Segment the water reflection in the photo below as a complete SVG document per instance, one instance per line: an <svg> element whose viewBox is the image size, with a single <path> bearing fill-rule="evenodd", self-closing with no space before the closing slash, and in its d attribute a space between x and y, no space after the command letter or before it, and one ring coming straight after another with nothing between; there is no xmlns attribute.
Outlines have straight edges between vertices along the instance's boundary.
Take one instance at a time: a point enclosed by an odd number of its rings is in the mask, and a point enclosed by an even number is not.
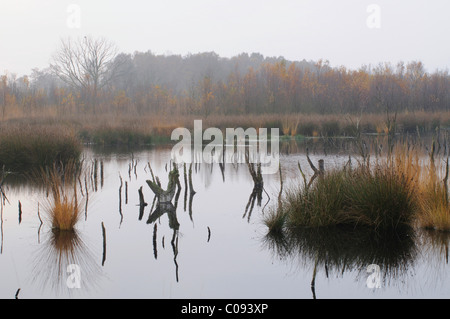
<svg viewBox="0 0 450 319"><path fill-rule="evenodd" d="M159 177L154 175L150 163L147 163L152 176L152 180L146 180L146 182L155 195L150 213L146 223L149 224L154 224L153 233L153 248L155 260L158 256L157 245L157 226L156 221L160 220L163 215L167 214L169 227L173 231L172 235L171 244L174 256L173 260L175 267L175 271L176 281L179 282L179 268L177 260L178 252L178 238L180 225L176 213L178 204L178 200L181 193L182 186L179 180L179 168L174 163L172 169L168 174L168 184L166 189L163 190ZM189 182L190 194L189 213L192 221L192 201L194 193L192 182L192 164L189 169ZM143 199L142 192L142 188L139 189L140 201L140 220L142 216L142 211L146 204ZM186 172L186 167L184 164L185 189L185 204L188 190ZM175 195L175 204L171 203ZM156 201L156 206L153 211L153 208Z"/></svg>
<svg viewBox="0 0 450 319"><path fill-rule="evenodd" d="M248 167L250 175L251 175L254 185L252 192L247 203L243 217L244 219L247 215L247 220L250 221L251 215L254 207L255 201L260 208L262 200L262 193L264 189L264 183L261 169L261 165L259 162L256 166L254 163L250 163L247 156L246 163Z"/></svg>
<svg viewBox="0 0 450 319"><path fill-rule="evenodd" d="M177 219L176 212L176 207L170 202L158 202L155 209L149 216L147 221L147 225L153 223L159 219L162 215L167 214L169 222L169 226L172 230L177 231L179 230L180 225Z"/></svg>
<svg viewBox="0 0 450 319"><path fill-rule="evenodd" d="M170 228L173 232L172 235L171 244L174 256L173 259L175 265L175 269L176 281L179 282L178 267L177 259L178 251L178 241L179 229L180 225L177 218L176 213L176 207L170 202L158 202L154 211L150 213L149 218L148 216L147 224L154 224L153 241L153 247L155 259L157 259L157 226L156 221L160 219L164 214L167 214Z"/></svg>
<svg viewBox="0 0 450 319"><path fill-rule="evenodd" d="M449 264L449 255L450 237L450 233L441 231L431 230L424 229L424 230L417 231L417 236L420 241L422 247L422 255L428 262L433 264L438 265L439 268L443 268L444 266Z"/></svg>
<svg viewBox="0 0 450 319"><path fill-rule="evenodd" d="M415 238L415 232L411 229L406 229L401 232L378 232L364 228L328 227L326 228L302 228L280 234L268 234L264 239L265 245L279 258L293 263L301 267L314 265L311 284L313 297L315 297L314 283L316 271L323 269L327 278L333 273L342 275L346 272L358 271L362 278L367 278L367 270L370 265L378 265L380 272L380 279L384 287L402 280L408 274L408 270L413 265L419 251Z"/></svg>
<svg viewBox="0 0 450 319"><path fill-rule="evenodd" d="M33 266L30 280L32 284L36 284L44 291L49 288L58 295L66 293L70 295L77 290L72 288L83 288L83 293L97 287L97 284L101 276L101 269L97 264L93 254L80 236L79 231L61 231L53 229L46 234L46 237L35 253L32 262Z"/></svg>
<svg viewBox="0 0 450 319"><path fill-rule="evenodd" d="M13 231L22 232L38 230L39 249L35 253L33 263L32 282L43 288L50 288L62 294L80 293L86 295L86 290L69 289L67 281L73 272L69 265L79 265L81 269L81 287L95 288L100 285L101 270L108 271L119 284L124 275L115 269L128 269L135 259L125 258L115 261L114 256L130 253L133 258L145 258L142 265L152 264L160 275L168 269L170 278L179 282L179 265L188 273L195 273L198 269L190 269L194 263L187 262L179 252L179 248L186 252L200 249L191 247L191 240L196 238L186 227L196 216L196 223L207 229L209 243L212 229L219 236L208 245L238 245L247 237L246 230L252 231L254 224L260 222L257 205L261 205L261 194L265 203L266 197L260 192L267 190L275 201L280 187L281 174L264 175L264 183L259 188L245 164L207 165L178 166L180 177L170 201L162 202L153 194L139 170L149 160L165 187L171 165L168 161L171 146L151 151L146 148L130 160L130 155L137 150L124 149L123 153L107 151L99 153L87 148L87 178L77 181L86 200L86 218L88 195L89 202L94 204L97 190L101 209L90 217L86 225L97 219L110 221L120 217L122 228L108 230L108 261L105 268L101 267L106 261L106 232L103 225L103 257L94 257L78 232L64 234L52 231L45 232L39 214L31 219L24 208L24 222ZM448 236L412 233L400 234L375 234L369 231L358 231L354 229L329 229L323 230L303 229L299 232L265 237L265 244L275 256L296 267L305 268L308 279L322 276L329 277L358 272L364 284L367 277L367 267L373 264L379 265L384 285L401 283L413 266L428 268L413 279L407 278L409 283L415 282L421 284L426 276L436 276L434 283L439 283L436 269L440 267L443 275L448 273ZM247 286L257 286L265 280L265 274L273 267L263 251L263 263L252 242L252 248L237 257L249 264L255 272L254 280ZM317 152L321 154L312 158L314 162L324 153L332 154L331 144L324 146L313 139L306 141L290 141L284 150L289 154L300 153L303 158L307 147L312 155ZM283 178L288 186L293 176L299 177L298 156L283 156ZM26 190L34 194L38 189L27 181L28 184L10 184L10 192L26 204ZM235 267L232 257L223 274L225 287L243 271ZM352 148L336 149L340 157L326 158L328 169L328 161L346 161ZM150 241L142 241L143 250L129 248L135 244L135 240L151 236L153 231L153 256ZM187 285L176 285L177 291L186 296L195 295L196 289L184 290ZM299 285L293 280L284 288L295 296ZM128 273L139 284L143 283L142 273L135 270ZM227 231L236 223L244 228L242 233ZM207 205L217 205L217 211L206 214ZM131 288L127 283L117 287L126 292ZM136 218L141 227L135 227L128 218ZM205 267L200 279L207 278L209 268ZM101 295L110 293L108 288L102 287ZM225 198L223 206L217 204L219 198ZM283 267L280 273L280 283L285 275ZM149 174L151 167L147 165L142 169ZM215 291L219 291L223 288L218 281ZM196 202L201 205L194 206L193 201L197 190ZM433 285L426 293L437 291ZM313 284L312 295L316 298L316 290ZM266 291L269 296L276 296L275 292ZM258 177L258 166L253 166L254 171ZM156 285L150 289L157 291L161 288ZM251 215L255 223L247 223ZM218 249L213 253L222 254L223 250ZM179 238L183 238L183 246L179 245ZM139 217L128 212L139 212ZM18 210L14 204L14 214ZM241 221L242 214L247 218ZM317 289L318 296L323 292ZM264 274L259 278L257 272ZM192 207L197 215L193 216ZM349 292L343 291L343 297Z"/></svg>

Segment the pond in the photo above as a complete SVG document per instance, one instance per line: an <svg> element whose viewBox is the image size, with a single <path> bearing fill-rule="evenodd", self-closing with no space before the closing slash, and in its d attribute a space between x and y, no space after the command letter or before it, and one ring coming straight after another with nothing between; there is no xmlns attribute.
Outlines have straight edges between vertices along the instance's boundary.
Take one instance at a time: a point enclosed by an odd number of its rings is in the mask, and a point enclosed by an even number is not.
<svg viewBox="0 0 450 319"><path fill-rule="evenodd" d="M163 186L167 185L170 168L170 146L154 146L135 150L107 149L86 147L84 153L85 165L90 167L97 160L97 174L94 181L91 177L88 196L84 196L83 216L76 226L75 236L52 231L45 219L46 192L27 183L10 182L5 189L8 201L4 203L2 214L0 268L0 298L162 298L197 299L222 298L242 299L381 298L447 298L450 294L450 268L448 262L448 237L443 233L421 232L383 239L368 233L358 234L352 231L332 230L321 232L304 231L291 243L281 243L266 237L267 231L263 218L272 205L276 205L280 184L280 175L264 175L264 191L260 200L252 201L253 181L246 164L226 164L224 169L218 165L192 165L193 197L186 190L183 167L179 167L181 191L171 205L160 207L153 203L154 194L146 183L151 177L149 162L155 176L159 177ZM285 186L300 180L298 165L299 161L306 172L309 167L303 149L284 147L280 160ZM348 152L317 148L309 154L314 163L323 158L326 168L348 162ZM140 187L147 206L140 212L139 191Z"/></svg>

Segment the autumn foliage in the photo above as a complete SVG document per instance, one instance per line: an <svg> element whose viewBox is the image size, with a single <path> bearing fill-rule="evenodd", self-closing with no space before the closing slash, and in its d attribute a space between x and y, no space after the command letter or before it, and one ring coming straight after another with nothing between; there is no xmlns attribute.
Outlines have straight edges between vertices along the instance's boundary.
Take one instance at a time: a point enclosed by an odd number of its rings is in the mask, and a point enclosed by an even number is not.
<svg viewBox="0 0 450 319"><path fill-rule="evenodd" d="M122 71L107 85L97 91L96 108L104 112L115 114L160 115L197 115L205 118L212 115L275 114L350 114L396 112L426 112L447 111L450 105L450 79L448 71L427 72L422 62L399 63L395 65L387 63L374 66L364 66L356 70L340 67L331 67L327 61L308 62L304 61L288 61L282 58L265 58L257 54L248 55L244 54L228 59L220 57L213 53L205 53L183 57L179 56L157 56L149 52L130 55L120 54ZM13 117L15 113L41 112L52 105L59 114L79 114L93 111L84 93L59 81L47 70L35 70L31 75L18 78L13 74L3 74L0 83L0 110L3 119Z"/></svg>

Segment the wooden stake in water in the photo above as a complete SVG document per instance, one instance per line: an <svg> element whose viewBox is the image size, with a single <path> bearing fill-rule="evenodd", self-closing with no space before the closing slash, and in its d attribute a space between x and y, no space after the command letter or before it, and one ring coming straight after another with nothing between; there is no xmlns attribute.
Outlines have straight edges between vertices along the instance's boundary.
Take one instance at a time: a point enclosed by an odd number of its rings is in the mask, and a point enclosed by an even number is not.
<svg viewBox="0 0 450 319"><path fill-rule="evenodd" d="M96 158L94 161L93 175L94 181L94 187L96 193L98 189L98 161Z"/></svg>
<svg viewBox="0 0 450 319"><path fill-rule="evenodd" d="M311 283L311 290L313 294L313 299L316 299L315 288L315 283L317 268L318 260L318 256L316 256L315 261L313 272L313 275Z"/></svg>
<svg viewBox="0 0 450 319"><path fill-rule="evenodd" d="M22 206L20 200L18 202L18 209L19 211L18 216L19 224L21 223L22 219Z"/></svg>
<svg viewBox="0 0 450 319"><path fill-rule="evenodd" d="M102 229L103 245L102 263L102 265L103 267L106 260L106 232L105 227L103 221L101 224Z"/></svg>
<svg viewBox="0 0 450 319"><path fill-rule="evenodd" d="M208 231L208 235L207 242L209 242L210 241L211 233L210 227L208 225L207 229Z"/></svg>
<svg viewBox="0 0 450 319"><path fill-rule="evenodd" d="M18 296L21 289L19 287L15 294L15 299L19 299Z"/></svg>
<svg viewBox="0 0 450 319"><path fill-rule="evenodd" d="M190 192L191 194L195 194L196 193L193 187L192 178L192 162L190 165L188 175L189 173L189 184Z"/></svg>
<svg viewBox="0 0 450 319"><path fill-rule="evenodd" d="M101 184L101 188L103 188L104 182L104 164L102 160L100 163L100 170Z"/></svg>
<svg viewBox="0 0 450 319"><path fill-rule="evenodd" d="M121 217L120 222L121 225L123 219L122 208L122 199L121 194L122 196L122 191L123 181L121 175L119 174L120 181L119 192L119 213Z"/></svg>
<svg viewBox="0 0 450 319"><path fill-rule="evenodd" d="M157 225L155 222L153 232L153 244L154 258L157 259Z"/></svg>

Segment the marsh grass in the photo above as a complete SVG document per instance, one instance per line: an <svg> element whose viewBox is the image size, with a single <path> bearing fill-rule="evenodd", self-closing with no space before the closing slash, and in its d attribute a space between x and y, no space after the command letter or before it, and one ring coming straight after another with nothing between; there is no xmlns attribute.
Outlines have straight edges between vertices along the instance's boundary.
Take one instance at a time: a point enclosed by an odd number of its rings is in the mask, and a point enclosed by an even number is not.
<svg viewBox="0 0 450 319"><path fill-rule="evenodd" d="M78 135L81 141L86 144L107 145L107 146L120 145L147 145L152 143L155 138L152 134L138 131L128 128L120 128L102 127L91 129L92 130L82 129Z"/></svg>
<svg viewBox="0 0 450 319"><path fill-rule="evenodd" d="M408 227L417 227L442 231L450 231L450 209L448 189L448 160L436 160L432 154L423 154L416 147L406 144L398 144L394 147L392 156L381 159L362 161L354 168L347 166L330 170L315 180L311 186L298 184L285 191L281 204L274 208L265 218L265 223L270 233L279 234L288 229L299 227L327 227L339 225L362 226L378 230L398 229Z"/></svg>
<svg viewBox="0 0 450 319"><path fill-rule="evenodd" d="M47 218L53 230L64 231L75 231L75 226L82 216L82 204L81 199L82 197L77 187L77 181L82 169L77 163L70 162L65 165L55 165L50 169L41 169L41 175L44 187L48 189L49 192L48 201L45 206L45 210L47 214Z"/></svg>
<svg viewBox="0 0 450 319"><path fill-rule="evenodd" d="M288 227L305 226L317 227L318 226L327 226L341 223L342 209L344 205L345 198L342 190L345 186L347 172L343 171L331 171L323 176L319 177L316 182L309 187L306 185L302 188L293 187L287 190L285 201L283 201L283 214L280 210L277 214L283 215Z"/></svg>
<svg viewBox="0 0 450 319"><path fill-rule="evenodd" d="M427 189L425 190L420 202L421 208L421 213L418 218L418 221L422 228L433 229L444 231L450 231L450 211L447 198L443 189L442 185L429 185Z"/></svg>
<svg viewBox="0 0 450 319"><path fill-rule="evenodd" d="M373 170L366 168L360 168L349 173L350 176L344 181L345 185L343 191L345 198L345 203L342 214L344 222L358 225L360 224L372 227L375 229L396 229L411 225L417 209L417 203L413 188L408 182L407 176L398 172L395 168L388 165L377 165Z"/></svg>
<svg viewBox="0 0 450 319"><path fill-rule="evenodd" d="M310 137L324 136L328 137L343 136L354 136L358 133L383 133L385 129L385 115L381 113L363 114L316 114L312 113L272 114L242 114L238 115L224 114L212 114L207 117L200 116L193 114L140 114L132 110L127 110L127 113L116 113L106 110L97 114L83 114L79 112L62 114L55 106L48 106L41 111L19 112L12 112L0 122L4 132L6 127L17 126L21 129L31 127L37 132L41 129L53 129L57 127L72 131L76 137L85 143L108 144L147 144L159 141L169 142L172 130L181 126L192 130L194 120L199 119L203 120L203 127L215 127L220 129L241 127L246 128L278 128L280 133L290 136L299 135ZM443 111L434 113L420 111L399 113L397 117L398 132L412 134L428 132L434 132L438 129L450 126L450 112Z"/></svg>
<svg viewBox="0 0 450 319"><path fill-rule="evenodd" d="M420 207L420 213L417 219L419 226L428 229L433 229L443 231L450 231L450 208L448 196L448 189L446 186L447 180L438 174L440 170L432 162L425 171L423 181L420 187L420 199L419 203Z"/></svg>
<svg viewBox="0 0 450 319"><path fill-rule="evenodd" d="M65 163L78 160L81 154L82 146L72 130L61 127L44 127L13 125L3 126L0 130L0 166L15 172L28 172L43 167L50 167L55 163Z"/></svg>
<svg viewBox="0 0 450 319"><path fill-rule="evenodd" d="M409 165L401 161L376 162L371 164L367 162L360 163L355 169L348 166L327 171L310 185L306 184L293 186L285 192L282 202L266 217L265 222L270 232L281 233L284 228L292 229L298 227L327 227L339 225L362 226L378 230L395 229L411 226L418 209L418 203L415 191L417 180L413 178L417 173L409 158Z"/></svg>

